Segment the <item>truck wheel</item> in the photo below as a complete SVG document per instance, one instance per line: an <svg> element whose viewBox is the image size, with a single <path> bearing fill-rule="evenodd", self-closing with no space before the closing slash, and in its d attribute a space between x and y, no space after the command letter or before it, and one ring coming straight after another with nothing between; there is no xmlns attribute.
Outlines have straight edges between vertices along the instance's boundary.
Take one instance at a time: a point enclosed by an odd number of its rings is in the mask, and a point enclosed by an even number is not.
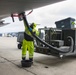
<svg viewBox="0 0 76 75"><path fill-rule="evenodd" d="M19 44L18 45L18 49L21 49L21 46L23 45Z"/></svg>

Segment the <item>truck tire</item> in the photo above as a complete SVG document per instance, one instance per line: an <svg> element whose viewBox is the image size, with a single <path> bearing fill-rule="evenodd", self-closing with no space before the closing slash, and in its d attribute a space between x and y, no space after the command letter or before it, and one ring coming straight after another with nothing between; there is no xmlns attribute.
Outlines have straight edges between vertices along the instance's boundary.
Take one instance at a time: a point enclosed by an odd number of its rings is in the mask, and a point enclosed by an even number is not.
<svg viewBox="0 0 76 75"><path fill-rule="evenodd" d="M18 44L18 49L21 49L22 45L20 44Z"/></svg>

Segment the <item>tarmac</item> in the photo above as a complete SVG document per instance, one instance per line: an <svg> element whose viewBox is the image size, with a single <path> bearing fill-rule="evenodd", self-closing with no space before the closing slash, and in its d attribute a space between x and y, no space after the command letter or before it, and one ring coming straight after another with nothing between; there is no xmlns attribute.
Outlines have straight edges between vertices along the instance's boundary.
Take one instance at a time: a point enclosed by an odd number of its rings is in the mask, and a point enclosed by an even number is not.
<svg viewBox="0 0 76 75"><path fill-rule="evenodd" d="M45 55L37 53L34 53L34 61L32 66L27 68L26 67L22 67L21 64L21 49L18 49L17 46L17 38L15 37L0 37L0 75L76 75L76 56L70 57L66 57L62 59L60 59L60 58L49 55Z"/></svg>

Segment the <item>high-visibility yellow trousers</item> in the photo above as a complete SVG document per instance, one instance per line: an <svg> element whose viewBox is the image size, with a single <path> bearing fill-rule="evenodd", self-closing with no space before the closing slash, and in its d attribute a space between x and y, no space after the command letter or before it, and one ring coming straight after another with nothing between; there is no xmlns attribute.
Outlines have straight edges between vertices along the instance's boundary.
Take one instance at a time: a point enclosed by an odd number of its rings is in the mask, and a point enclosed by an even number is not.
<svg viewBox="0 0 76 75"><path fill-rule="evenodd" d="M23 41L22 48L22 57L24 57L26 58L27 49L29 53L29 58L33 58L34 52L34 42L32 41L28 41L24 39Z"/></svg>

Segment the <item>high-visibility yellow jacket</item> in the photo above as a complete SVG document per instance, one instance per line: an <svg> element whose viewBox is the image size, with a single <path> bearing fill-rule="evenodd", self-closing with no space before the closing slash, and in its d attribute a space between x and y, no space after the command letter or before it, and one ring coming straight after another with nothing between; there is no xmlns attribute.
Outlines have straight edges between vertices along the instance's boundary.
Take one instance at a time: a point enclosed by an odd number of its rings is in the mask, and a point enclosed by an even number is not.
<svg viewBox="0 0 76 75"><path fill-rule="evenodd" d="M32 31L35 32L35 33L38 37L39 33L36 27L37 26L34 22L33 24L33 28ZM26 25L25 26L25 31L28 35L32 36L29 30ZM25 22L23 23L25 24Z"/></svg>

